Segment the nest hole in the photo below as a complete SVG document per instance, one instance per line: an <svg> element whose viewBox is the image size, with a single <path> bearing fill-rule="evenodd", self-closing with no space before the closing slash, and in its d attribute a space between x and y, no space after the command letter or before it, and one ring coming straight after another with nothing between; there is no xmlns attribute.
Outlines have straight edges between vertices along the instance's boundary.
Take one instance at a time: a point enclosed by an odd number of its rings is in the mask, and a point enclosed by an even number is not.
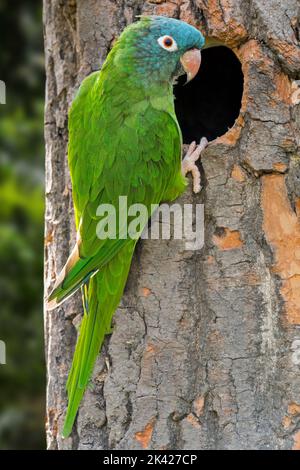
<svg viewBox="0 0 300 470"><path fill-rule="evenodd" d="M176 113L183 135L183 142L187 144L195 140L199 142L202 137L206 137L210 141L226 133L233 125L240 112L243 90L243 74L240 62L234 53L228 48L224 46L218 46L202 50L202 63L199 71L196 77L189 83L185 86L183 86L186 80L185 76L180 77L174 88Z"/></svg>

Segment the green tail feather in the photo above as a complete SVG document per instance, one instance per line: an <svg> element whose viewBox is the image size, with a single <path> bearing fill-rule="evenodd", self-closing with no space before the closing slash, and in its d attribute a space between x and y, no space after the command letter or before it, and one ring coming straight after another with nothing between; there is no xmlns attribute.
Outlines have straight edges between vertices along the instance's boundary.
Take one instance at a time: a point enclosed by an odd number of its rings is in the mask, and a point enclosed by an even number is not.
<svg viewBox="0 0 300 470"><path fill-rule="evenodd" d="M81 368L85 362L86 356L84 353L85 342L94 343L99 351L104 338L103 324L100 320L101 310L97 299L88 307L88 314L84 307L84 316L80 327L79 334L72 365L67 382L67 390L69 402L62 435L66 437L71 433L78 409L84 393L88 380L87 380L85 384L79 385L79 376ZM88 291L94 291L97 286L97 282L96 275L89 283ZM84 366L90 370L89 376L91 374L91 370L93 367L97 356L97 352L95 357L91 358L90 363ZM96 323L99 330L98 335L95 329ZM97 298L97 290L94 295Z"/></svg>
<svg viewBox="0 0 300 470"><path fill-rule="evenodd" d="M99 269L110 261L122 247L125 243L123 239L120 240L114 240L109 249L101 251L91 258L80 259L72 266L58 286L53 289L48 298L49 306L54 299L58 305L75 292Z"/></svg>
<svg viewBox="0 0 300 470"><path fill-rule="evenodd" d="M71 433L80 403L92 373L96 359L103 342L105 336L109 330L111 323L113 314L119 303L124 289L130 266L135 243L131 243L126 246L99 272L89 280L88 286L83 288L85 290L83 304L88 306L84 310L84 316L80 327L79 334L72 365L67 382L68 406L62 436L67 437Z"/></svg>

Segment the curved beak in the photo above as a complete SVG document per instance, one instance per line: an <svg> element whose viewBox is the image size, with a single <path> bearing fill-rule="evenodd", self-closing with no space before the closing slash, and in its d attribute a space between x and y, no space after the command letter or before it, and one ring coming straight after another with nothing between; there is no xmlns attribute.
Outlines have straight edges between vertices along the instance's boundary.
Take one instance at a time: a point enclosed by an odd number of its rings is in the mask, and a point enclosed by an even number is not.
<svg viewBox="0 0 300 470"><path fill-rule="evenodd" d="M194 48L184 53L180 59L181 65L182 63L183 68L187 75L187 83L193 79L196 75L200 67L201 63L201 53L199 49Z"/></svg>

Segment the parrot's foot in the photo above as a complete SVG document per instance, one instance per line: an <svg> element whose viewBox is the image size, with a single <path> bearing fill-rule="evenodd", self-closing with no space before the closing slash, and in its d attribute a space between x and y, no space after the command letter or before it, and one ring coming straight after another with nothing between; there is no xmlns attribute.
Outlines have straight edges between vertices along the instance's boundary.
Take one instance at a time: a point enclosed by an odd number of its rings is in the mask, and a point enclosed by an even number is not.
<svg viewBox="0 0 300 470"><path fill-rule="evenodd" d="M182 172L184 176L189 172L191 172L193 177L193 189L194 193L199 193L201 189L201 179L200 172L195 162L200 158L201 152L205 149L208 144L208 141L204 136L201 140L198 146L195 141L191 143L185 156L182 162Z"/></svg>

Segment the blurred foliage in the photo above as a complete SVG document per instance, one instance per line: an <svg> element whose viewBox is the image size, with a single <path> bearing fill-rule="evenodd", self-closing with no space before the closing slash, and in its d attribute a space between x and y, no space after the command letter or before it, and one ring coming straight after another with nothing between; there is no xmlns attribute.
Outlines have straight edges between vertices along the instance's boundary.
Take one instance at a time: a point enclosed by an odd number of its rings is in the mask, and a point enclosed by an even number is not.
<svg viewBox="0 0 300 470"><path fill-rule="evenodd" d="M6 342L6 365L0 365L0 449L34 449L45 448L44 416L45 396L45 372L43 342L42 295L43 245L43 166L44 154L43 131L44 77L42 23L42 2L35 0L0 0L0 79L6 83L6 105L0 105L0 304L0 339Z"/></svg>

